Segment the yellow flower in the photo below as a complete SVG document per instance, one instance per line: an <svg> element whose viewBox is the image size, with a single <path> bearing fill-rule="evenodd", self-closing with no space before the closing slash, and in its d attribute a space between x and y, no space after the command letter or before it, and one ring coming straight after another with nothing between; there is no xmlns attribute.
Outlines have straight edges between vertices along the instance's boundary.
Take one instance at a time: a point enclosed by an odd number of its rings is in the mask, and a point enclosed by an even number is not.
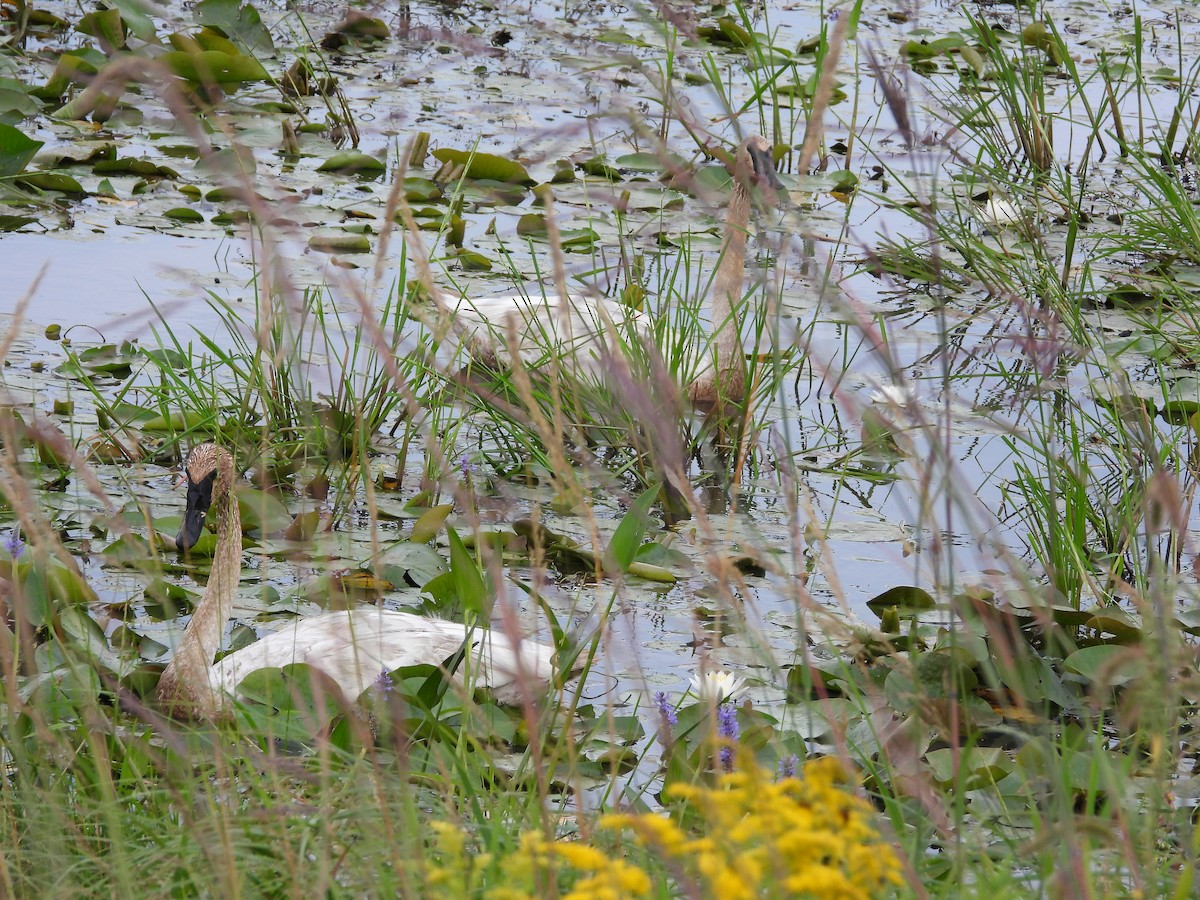
<svg viewBox="0 0 1200 900"><path fill-rule="evenodd" d="M783 893L853 900L874 896L890 884L902 884L899 859L872 827L873 808L837 786L847 778L836 759L810 761L802 777L773 782L766 772L745 763L738 771L720 776L715 785L672 785L667 795L687 801L702 820L702 836L689 840L676 823L663 815L612 815L601 818L600 828L632 831L638 842L690 872L708 895L738 900Z"/></svg>
<svg viewBox="0 0 1200 900"><path fill-rule="evenodd" d="M449 823L432 823L435 846L428 878L431 896L481 895L488 900L533 900L551 893L568 900L622 900L648 896L653 891L695 893L724 900L753 900L766 896L798 896L848 900L866 900L903 881L899 859L873 826L874 808L842 788L848 777L834 759L809 761L801 777L777 781L745 759L738 771L718 777L713 785L675 785L667 793L690 804L696 825L685 830L678 821L665 814L611 814L600 817L599 828L612 835L630 834L642 851L659 857L663 864L648 871L627 860L624 848L609 849L588 841L554 841L535 831L522 834L518 848L493 864L489 856L471 857L466 850L466 834ZM498 871L498 885L489 888L480 883L481 873Z"/></svg>

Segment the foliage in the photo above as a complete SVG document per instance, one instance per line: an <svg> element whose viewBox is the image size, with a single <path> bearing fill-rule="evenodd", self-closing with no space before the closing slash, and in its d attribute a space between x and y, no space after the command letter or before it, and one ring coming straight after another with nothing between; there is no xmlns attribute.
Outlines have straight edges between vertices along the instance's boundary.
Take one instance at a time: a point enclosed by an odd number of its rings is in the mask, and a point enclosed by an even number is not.
<svg viewBox="0 0 1200 900"><path fill-rule="evenodd" d="M457 897L479 892L491 900L520 900L544 896L548 890L574 900L649 896L678 884L697 896L739 898L798 896L863 899L880 895L888 885L901 885L899 860L870 823L871 807L845 790L843 772L832 758L806 763L802 776L772 780L768 772L755 768L719 776L713 785L677 785L668 793L695 822L690 828L664 813L610 814L601 818L590 840L549 840L540 832L525 832L516 848L499 859L467 852L467 835L447 821L430 823L436 835L435 866L427 877L432 896ZM627 832L642 849L638 866L633 848L622 843Z"/></svg>
<svg viewBox="0 0 1200 900"><path fill-rule="evenodd" d="M5 333L0 440L2 747L0 894L45 894L664 896L863 896L908 888L925 896L1191 896L1200 844L1194 819L1197 679L1196 494L1200 463L1196 64L1185 15L1165 31L1132 7L1066 20L1058 3L957 10L914 28L904 9L873 18L871 42L860 41L861 3L811 12L774 3L672 9L639 5L617 22L606 7L568 3L553 29L504 7L414 4L395 22L294 4L266 19L241 0L209 0L156 17L122 0L65 20L25 3L0 4L0 205L0 257L17 265L37 240L108 232L250 247L254 265L205 278L211 326L184 324L156 294L153 340L120 340L69 326ZM510 712L446 677L463 659L385 673L355 705L331 704L305 666L255 673L235 725L191 727L163 721L148 698L206 565L164 553L180 504L167 486L185 447L214 436L231 447L255 486L240 491L248 550L229 647L278 621L333 605L373 602L552 634L562 666L586 671ZM710 295L729 145L752 129L771 137L790 203L755 226L753 273L738 309L752 398L728 416L690 412L682 389L711 350ZM613 328L598 378L554 345L524 366L481 367L433 315L430 290L553 298L588 284L637 313L648 328ZM863 802L842 791L829 757L861 771ZM821 755L799 780L769 775ZM611 52L573 59L583 41Z"/></svg>

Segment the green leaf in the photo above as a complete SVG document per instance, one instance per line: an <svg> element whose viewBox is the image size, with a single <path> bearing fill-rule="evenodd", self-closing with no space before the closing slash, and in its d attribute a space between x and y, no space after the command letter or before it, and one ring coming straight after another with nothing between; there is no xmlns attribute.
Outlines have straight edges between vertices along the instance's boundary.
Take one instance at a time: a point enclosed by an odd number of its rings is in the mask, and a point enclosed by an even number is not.
<svg viewBox="0 0 1200 900"><path fill-rule="evenodd" d="M523 166L516 162L496 155L446 148L440 148L432 152L433 156L441 162L465 167L465 177L473 179L488 179L513 184L532 185L534 181Z"/></svg>
<svg viewBox="0 0 1200 900"><path fill-rule="evenodd" d="M219 29L227 36L243 47L247 52L262 53L269 53L274 51L273 40L258 11L252 4L241 5L239 0L203 0L195 6L194 14L197 21L206 26Z"/></svg>
<svg viewBox="0 0 1200 900"><path fill-rule="evenodd" d="M374 156L365 153L354 151L349 151L335 154L320 165L317 170L323 172L341 172L351 174L378 174L384 172L386 168L384 162Z"/></svg>
<svg viewBox="0 0 1200 900"><path fill-rule="evenodd" d="M453 508L453 504L441 504L430 509L421 515L413 525L408 541L415 543L427 543L436 537L441 530L446 520Z"/></svg>
<svg viewBox="0 0 1200 900"><path fill-rule="evenodd" d="M194 83L215 83L227 85L249 82L259 82L268 80L268 74L262 65L253 57L242 55L235 56L219 51L212 50L193 53L175 50L162 54L158 59L179 77Z"/></svg>
<svg viewBox="0 0 1200 900"><path fill-rule="evenodd" d="M36 218L24 216L0 215L0 232L11 232L18 231L26 225L39 221Z"/></svg>
<svg viewBox="0 0 1200 900"><path fill-rule="evenodd" d="M867 606L878 615L882 615L883 611L891 607L897 607L903 611L921 611L936 608L936 603L933 597L927 591L914 586L896 586L867 601Z"/></svg>
<svg viewBox="0 0 1200 900"><path fill-rule="evenodd" d="M310 237L307 245L312 249L320 252L339 253L369 253L371 249L370 239L364 235L349 233L334 233L330 234L317 234Z"/></svg>
<svg viewBox="0 0 1200 900"><path fill-rule="evenodd" d="M493 267L492 261L482 254L467 250L461 250L455 256L455 258L464 271L490 271Z"/></svg>
<svg viewBox="0 0 1200 900"><path fill-rule="evenodd" d="M655 173L684 171L687 167L687 161L677 154L668 152L662 154L645 152L637 152L619 156L614 162L620 168L641 173Z"/></svg>
<svg viewBox="0 0 1200 900"><path fill-rule="evenodd" d="M239 484L236 489L236 496L244 532L257 531L262 535L278 534L284 531L291 525L293 518L284 503L275 495L248 486Z"/></svg>
<svg viewBox="0 0 1200 900"><path fill-rule="evenodd" d="M530 237L544 237L549 232L545 216L538 213L526 213L519 218L516 228L516 233L521 236Z"/></svg>
<svg viewBox="0 0 1200 900"><path fill-rule="evenodd" d="M87 194L85 190L75 178L67 175L51 172L35 172L22 175L15 179L15 183L42 191L57 192L66 194L81 195Z"/></svg>
<svg viewBox="0 0 1200 900"><path fill-rule="evenodd" d="M654 485L637 498L626 513L609 542L608 553L613 563L623 572L628 572L636 556L646 533L650 520L650 511L661 489L658 485Z"/></svg>
<svg viewBox="0 0 1200 900"><path fill-rule="evenodd" d="M464 658L467 646L465 641L462 646L443 661L441 666L435 668L433 672L428 675L417 692L416 698L421 707L432 711L441 700L449 686L450 678L460 667Z"/></svg>
<svg viewBox="0 0 1200 900"><path fill-rule="evenodd" d="M487 607L488 593L486 584L478 565L453 528L448 527L447 532L450 548L450 566L456 592L465 611L474 613L479 620L486 620L490 612Z"/></svg>
<svg viewBox="0 0 1200 900"><path fill-rule="evenodd" d="M114 9L119 10L125 27L138 38L144 42L150 43L155 39L156 33L154 22L148 13L148 4L140 0L105 0L106 4Z"/></svg>
<svg viewBox="0 0 1200 900"><path fill-rule="evenodd" d="M1112 686L1120 686L1133 681L1145 672L1145 657L1140 651L1119 645L1099 645L1080 649L1070 654L1063 662L1063 668L1082 676L1094 683L1100 683Z"/></svg>
<svg viewBox="0 0 1200 900"><path fill-rule="evenodd" d="M165 218L180 222L191 223L200 223L204 221L203 215L200 212L189 207L178 207L167 210L162 214Z"/></svg>
<svg viewBox="0 0 1200 900"><path fill-rule="evenodd" d="M0 177L9 177L21 173L44 143L31 139L12 126L0 122Z"/></svg>
<svg viewBox="0 0 1200 900"><path fill-rule="evenodd" d="M126 29L120 9L108 8L88 13L81 17L76 27L77 32L97 38L104 50L109 51L124 48L126 41Z"/></svg>

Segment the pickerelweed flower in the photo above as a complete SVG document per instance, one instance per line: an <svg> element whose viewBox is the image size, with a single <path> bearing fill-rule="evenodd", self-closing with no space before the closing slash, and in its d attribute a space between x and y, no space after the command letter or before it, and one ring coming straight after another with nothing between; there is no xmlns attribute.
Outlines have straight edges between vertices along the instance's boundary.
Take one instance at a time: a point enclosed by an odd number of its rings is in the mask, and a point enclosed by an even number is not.
<svg viewBox="0 0 1200 900"><path fill-rule="evenodd" d="M389 671L386 669L382 669L372 684L375 690L379 693L385 696L393 691L395 686Z"/></svg>
<svg viewBox="0 0 1200 900"><path fill-rule="evenodd" d="M797 767L799 760L798 756L794 755L780 759L778 763L778 778L788 778L795 777Z"/></svg>
<svg viewBox="0 0 1200 900"><path fill-rule="evenodd" d="M734 747L740 735L740 729L737 719L736 708L732 702L720 704L717 711L718 736L722 739L722 746L719 755L723 770L730 773L733 769L733 763Z"/></svg>
<svg viewBox="0 0 1200 900"><path fill-rule="evenodd" d="M729 672L720 670L694 674L690 681L690 692L699 699L706 702L711 701L715 703L719 703L725 700L735 699L745 688L745 683L744 679Z"/></svg>
<svg viewBox="0 0 1200 900"><path fill-rule="evenodd" d="M3 545L4 549L9 553L11 560L16 561L22 554L25 547L25 542L21 538L17 529L11 529L4 538Z"/></svg>
<svg viewBox="0 0 1200 900"><path fill-rule="evenodd" d="M677 724L678 720L676 710L671 705L665 692L659 691L652 696L658 709L661 724L665 731L670 734Z"/></svg>

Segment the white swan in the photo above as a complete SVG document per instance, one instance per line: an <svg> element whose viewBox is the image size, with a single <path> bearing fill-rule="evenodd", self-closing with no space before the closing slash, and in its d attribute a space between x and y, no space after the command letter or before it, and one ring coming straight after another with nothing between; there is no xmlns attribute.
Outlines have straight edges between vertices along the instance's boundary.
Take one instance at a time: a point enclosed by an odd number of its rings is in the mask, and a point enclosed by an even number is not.
<svg viewBox="0 0 1200 900"><path fill-rule="evenodd" d="M240 515L233 494L234 464L230 453L211 443L194 448L186 465L187 505L177 542L181 551L196 544L210 505L216 507L217 543L207 588L157 686L157 696L172 715L210 719L219 716L245 676L258 669L305 663L327 674L351 703L384 672L415 663L439 665L461 648L469 635L465 625L374 607L328 613L303 619L213 663L235 597L242 564ZM470 634L472 645L453 681L461 684L463 672L468 670L475 686L489 688L497 702L515 705L544 691L554 675L552 648L530 639L512 643L505 635L477 628Z"/></svg>
<svg viewBox="0 0 1200 900"><path fill-rule="evenodd" d="M450 319L451 326L463 339L475 359L497 368L509 364L509 348L514 345L524 364L537 364L550 352L578 370L598 374L605 362L601 348L610 334L627 334L630 323L641 340L652 340L648 325L638 314L618 302L601 296L521 297L453 298L442 293L435 296L440 308ZM718 400L735 403L744 400L746 385L745 359L734 310L743 295L746 243L753 193L757 187L770 197L781 186L772 163L771 144L760 136L749 136L739 146L734 156L733 189L727 210L723 245L711 297L712 320L717 329L709 358L702 362L687 391L692 404L702 408L711 408ZM510 329L516 333L515 346L510 340Z"/></svg>

